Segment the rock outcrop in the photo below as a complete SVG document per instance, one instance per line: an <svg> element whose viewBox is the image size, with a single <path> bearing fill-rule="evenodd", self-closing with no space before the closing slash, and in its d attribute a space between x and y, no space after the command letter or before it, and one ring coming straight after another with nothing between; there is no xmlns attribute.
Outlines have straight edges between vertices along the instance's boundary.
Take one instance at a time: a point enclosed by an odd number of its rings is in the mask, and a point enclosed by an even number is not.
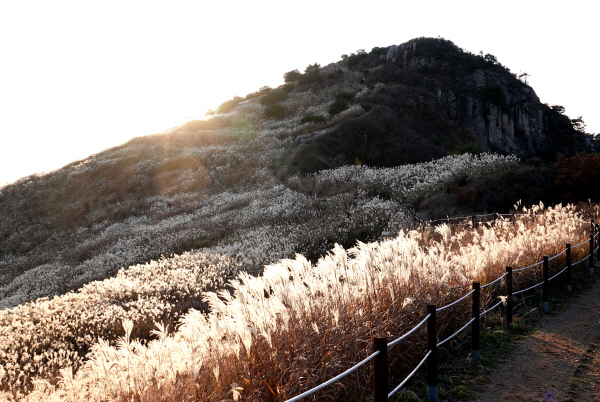
<svg viewBox="0 0 600 402"><path fill-rule="evenodd" d="M344 67L342 62L331 65L331 69L357 70L364 75L369 92L358 101L366 113L343 123L305 145L297 153L299 158L313 158L319 161L320 168L334 167L338 164L350 163L357 158L370 165L387 166L426 161L452 153L488 151L517 155L522 161L534 157L553 162L559 153L571 156L582 150L596 151L595 142L583 133L576 130L561 110L541 103L533 88L521 81L491 55L474 55L443 39L422 38L386 48L377 48L354 65Z"/></svg>

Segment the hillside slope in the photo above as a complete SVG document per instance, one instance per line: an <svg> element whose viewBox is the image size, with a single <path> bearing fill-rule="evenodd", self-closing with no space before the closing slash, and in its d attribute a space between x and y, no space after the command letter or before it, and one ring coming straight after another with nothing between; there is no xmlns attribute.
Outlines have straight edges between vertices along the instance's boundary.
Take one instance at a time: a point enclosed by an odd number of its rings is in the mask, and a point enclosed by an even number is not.
<svg viewBox="0 0 600 402"><path fill-rule="evenodd" d="M295 261L310 272L344 250L338 244L360 254L375 246L357 242L414 240L399 232L415 225L415 208L422 217L509 210L520 198L530 204L551 193L555 182L563 180L565 195L585 179L567 180L543 161L552 161L559 146L569 156L595 145L556 109L538 103L532 91L492 59L464 53L449 41L418 39L407 45L356 53L328 66L309 65L304 73L296 71L285 73L286 84L274 89L268 88L223 103L209 119L189 122L166 133L141 137L46 174L27 177L0 189L0 391L29 393L38 374L54 384L69 370L79 370L93 351L117 345L127 323L128 334L145 342L156 338L154 322L161 322L160 332L162 339L186 318L193 321L204 315L189 309L210 313L216 321L218 302L202 295L222 291L228 280L237 277L251 283L266 265L299 255ZM600 173L600 157L582 155L556 163L567 166L561 171L586 170L586 195ZM522 135L510 130L490 131L490 118L500 112L517 127L527 119L531 131ZM515 156L480 152L487 149L526 158L537 155L528 165L520 164ZM499 91L486 85L504 81ZM564 211L574 219L575 210L569 205ZM423 233L425 251L432 237ZM486 78L483 87L477 85L480 76ZM362 256L344 256L344 262ZM543 226L533 225L532 230L545 230ZM496 147L495 138L506 138ZM256 385L257 392L263 392L263 384ZM98 337L108 342L99 347ZM247 342L247 327L241 333Z"/></svg>
<svg viewBox="0 0 600 402"><path fill-rule="evenodd" d="M404 45L354 54L328 66L310 65L304 73L286 74L287 84L275 89L263 88L256 92L224 103L209 120L193 121L164 134L142 137L47 174L27 177L0 189L0 307L11 307L40 297L61 294L95 280L110 277L123 267L194 249L241 259L240 269L256 273L266 264L299 252L314 260L337 242L345 246L393 235L412 221L411 207L466 180L515 170L514 161L497 159L453 159L415 169L408 167L397 170L358 170L361 163L374 167L394 167L471 151L494 150L526 157L538 154L550 159L559 148L569 155L586 147L585 136L573 128L568 118L539 102L532 90L495 62L463 52L447 40L419 39ZM492 117L514 123L493 131ZM368 177L373 186L356 185L355 177ZM513 205L519 193L504 198L501 205ZM428 170L438 177L420 178ZM470 210L487 207L471 205Z"/></svg>

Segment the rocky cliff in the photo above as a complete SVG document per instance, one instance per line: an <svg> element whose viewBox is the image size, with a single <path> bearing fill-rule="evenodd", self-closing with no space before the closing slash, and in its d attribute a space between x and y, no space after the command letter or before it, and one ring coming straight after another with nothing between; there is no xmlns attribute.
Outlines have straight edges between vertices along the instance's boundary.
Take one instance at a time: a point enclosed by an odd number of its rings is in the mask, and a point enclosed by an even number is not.
<svg viewBox="0 0 600 402"><path fill-rule="evenodd" d="M348 56L342 61L326 66L323 71L359 71L365 78L364 83L369 89L368 94L357 101L367 113L338 125L327 134L304 144L295 151L297 158L312 159L320 162L313 165L305 161L303 165L315 168L332 167L358 159L371 165L388 166L425 161L452 153L471 151L490 151L516 155L523 160L536 157L553 162L559 152L570 156L581 150L595 151L593 142L582 132L575 129L568 117L561 113L561 109L543 104L523 77L519 78L499 63L493 55L474 55L443 39L421 38L387 48L375 48L370 53L362 52Z"/></svg>

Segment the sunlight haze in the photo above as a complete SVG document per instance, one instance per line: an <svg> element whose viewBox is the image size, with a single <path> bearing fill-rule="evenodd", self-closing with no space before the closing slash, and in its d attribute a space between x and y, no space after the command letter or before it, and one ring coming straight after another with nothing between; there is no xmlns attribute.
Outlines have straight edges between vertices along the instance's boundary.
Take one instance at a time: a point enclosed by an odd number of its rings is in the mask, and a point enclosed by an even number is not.
<svg viewBox="0 0 600 402"><path fill-rule="evenodd" d="M282 84L285 72L315 63L323 65L340 60L341 54L402 43L417 37L442 37L473 53L490 53L513 72L530 73L529 83L543 102L563 105L571 118L583 116L589 133L600 133L600 118L596 111L600 82L594 68L598 63L596 21L590 2L508 1L500 4L471 1L414 3L309 1L289 3L260 0L255 2L123 2L29 1L0 3L0 138L3 152L0 161L0 186L27 175L51 170L124 142L136 136L157 133L185 122L186 118L202 118L205 112L236 95L243 96L265 85L275 87Z"/></svg>

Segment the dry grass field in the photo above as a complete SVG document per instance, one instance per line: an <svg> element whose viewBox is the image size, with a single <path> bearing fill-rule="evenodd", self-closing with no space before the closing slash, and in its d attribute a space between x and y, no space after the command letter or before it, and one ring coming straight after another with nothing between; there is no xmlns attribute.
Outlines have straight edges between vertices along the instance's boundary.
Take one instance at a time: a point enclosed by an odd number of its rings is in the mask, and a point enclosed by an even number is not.
<svg viewBox="0 0 600 402"><path fill-rule="evenodd" d="M103 400L176 400L180 399L217 400L232 397L247 400L283 400L330 378L369 355L372 334L388 334L393 340L423 318L423 303L428 299L442 306L468 292L472 281L479 280L484 284L501 275L506 265L523 266L540 260L543 255L557 255L568 242L576 244L587 239L589 226L573 206L546 208L540 205L524 211L517 221L503 220L479 228L441 226L420 231L400 232L396 237L347 249L337 246L314 264L301 255L266 266L262 275L253 276L241 271L222 291L203 291L201 297L208 306L205 310L191 310L181 316L176 331L169 334L165 325L158 320L150 338L136 339L135 334L143 332L133 324L137 313L156 319L170 305L169 298L160 299L161 286L174 286L183 294L196 291L188 280L202 277L202 271L188 269L189 265L202 263L197 256L188 254L145 266L132 267L115 278L87 285L81 291L3 311L2 379L8 399L52 400L59 398ZM113 315L101 307L110 296L123 301L137 293L144 302L125 304L130 317L112 325L123 325L125 334L112 343L101 335L112 329L103 327L103 319L90 316ZM323 391L320 398L360 400L368 396L369 371L365 370ZM470 306L467 302L447 310L437 319L440 336L451 333L468 320ZM400 348L403 363L391 366L395 375L404 372L420 359L424 337L416 335ZM514 279L519 288L538 281L541 274L525 271ZM90 352L82 359L72 344L60 340L68 338ZM498 289L491 287L484 297L484 307L495 297ZM87 309L90 315L74 321L74 312ZM55 338L55 352L48 354L46 341ZM179 282L158 274L166 271L179 278ZM575 261L586 253L583 247L574 252ZM230 261L202 261L212 266ZM563 262L557 258L552 268L557 269ZM144 282L152 284L155 276L156 286L141 286ZM163 296L174 291L162 288ZM204 269L206 275L220 271ZM88 322L97 322L94 328L87 327ZM598 207L585 212L597 214Z"/></svg>

